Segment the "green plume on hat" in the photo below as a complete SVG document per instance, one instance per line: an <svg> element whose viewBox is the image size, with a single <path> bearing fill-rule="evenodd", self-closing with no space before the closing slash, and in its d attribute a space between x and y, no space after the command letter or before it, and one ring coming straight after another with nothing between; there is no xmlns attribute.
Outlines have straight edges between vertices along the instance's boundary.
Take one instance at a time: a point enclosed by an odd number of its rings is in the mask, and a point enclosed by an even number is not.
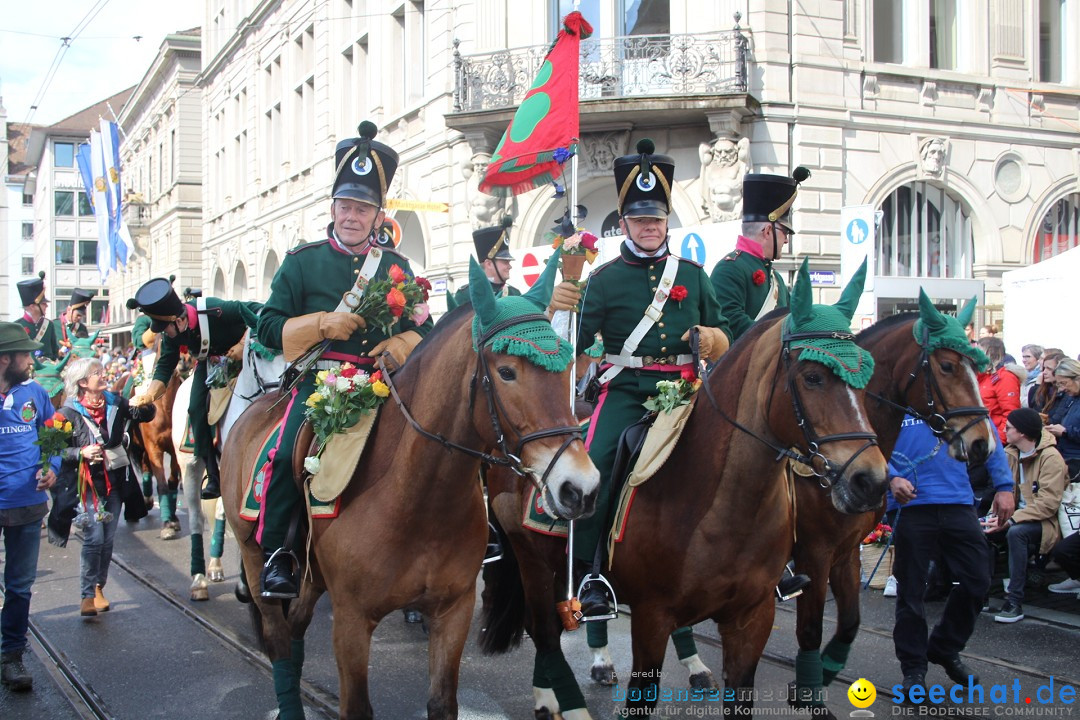
<svg viewBox="0 0 1080 720"><path fill-rule="evenodd" d="M496 297L490 288L490 284L476 260L470 257L469 291L475 314L472 327L473 346L478 352L477 341L490 328L514 318L542 313L550 299L557 267L558 254L556 253L529 292L521 296ZM551 372L562 372L573 359L573 350L570 343L558 336L546 320L530 319L506 327L485 343L493 352L522 357L531 363Z"/></svg>
<svg viewBox="0 0 1080 720"><path fill-rule="evenodd" d="M866 271L866 260L844 289L840 299L835 305L813 304L808 259L804 260L798 272L790 303L790 314L784 321L785 334L816 333L833 333L848 335L851 331L851 323L864 287ZM790 350L800 350L799 360L817 362L824 365L846 383L855 388L865 387L873 373L874 364L870 353L856 345L853 339L842 337L823 337L791 341Z"/></svg>
<svg viewBox="0 0 1080 720"><path fill-rule="evenodd" d="M928 351L932 352L940 348L950 349L971 359L978 370L983 372L990 364L989 359L980 347L972 346L964 330L974 312L977 300L974 296L967 302L955 318L939 311L924 290L920 287L919 306L919 319L913 324L913 334L917 342Z"/></svg>

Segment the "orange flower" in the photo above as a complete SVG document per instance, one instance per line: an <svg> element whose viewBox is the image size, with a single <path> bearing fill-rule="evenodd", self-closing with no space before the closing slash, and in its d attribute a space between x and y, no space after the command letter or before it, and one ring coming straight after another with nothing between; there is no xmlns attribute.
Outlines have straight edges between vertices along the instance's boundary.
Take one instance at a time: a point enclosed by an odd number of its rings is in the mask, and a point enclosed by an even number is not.
<svg viewBox="0 0 1080 720"><path fill-rule="evenodd" d="M44 423L45 427L50 428L54 427L53 426L53 419L51 418L44 421Z"/></svg>
<svg viewBox="0 0 1080 720"><path fill-rule="evenodd" d="M392 282L396 284L404 282L406 279L406 274L397 264L393 264L389 269L388 274Z"/></svg>
<svg viewBox="0 0 1080 720"><path fill-rule="evenodd" d="M391 288L386 296L387 304L391 313L395 318L399 318L403 313L407 301L405 296L398 288Z"/></svg>

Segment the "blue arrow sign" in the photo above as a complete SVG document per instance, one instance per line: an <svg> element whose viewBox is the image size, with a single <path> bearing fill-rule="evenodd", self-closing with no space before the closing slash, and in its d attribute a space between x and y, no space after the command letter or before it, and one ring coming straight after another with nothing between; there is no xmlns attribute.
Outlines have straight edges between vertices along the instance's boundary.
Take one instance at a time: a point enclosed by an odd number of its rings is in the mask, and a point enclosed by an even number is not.
<svg viewBox="0 0 1080 720"><path fill-rule="evenodd" d="M701 237L695 233L690 233L685 236L680 253L682 257L696 262L703 265L705 261L706 251Z"/></svg>

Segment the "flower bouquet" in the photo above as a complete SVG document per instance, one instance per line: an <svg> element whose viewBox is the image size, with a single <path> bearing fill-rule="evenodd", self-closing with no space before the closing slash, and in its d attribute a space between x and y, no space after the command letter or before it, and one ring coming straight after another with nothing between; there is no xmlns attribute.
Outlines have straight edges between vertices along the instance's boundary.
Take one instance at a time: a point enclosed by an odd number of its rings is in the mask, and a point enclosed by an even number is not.
<svg viewBox="0 0 1080 720"><path fill-rule="evenodd" d="M333 436L346 431L358 423L362 416L377 409L391 393L388 385L382 381L381 370L368 375L347 362L336 371L323 370L317 374L315 391L305 400L306 413L318 441L319 450L316 455L305 458L304 469L313 475L319 472L321 463L320 456Z"/></svg>
<svg viewBox="0 0 1080 720"><path fill-rule="evenodd" d="M890 542L892 535L892 527L884 523L878 523L874 530L863 539L860 548L860 558L863 570L863 580L870 588L881 589L885 587L888 577L892 574L893 550Z"/></svg>
<svg viewBox="0 0 1080 720"><path fill-rule="evenodd" d="M598 255L596 236L582 229L578 230L566 238L556 232L551 246L556 249L562 248L560 273L565 281L580 282L585 261L592 264Z"/></svg>
<svg viewBox="0 0 1080 720"><path fill-rule="evenodd" d="M38 430L38 439L33 443L41 448L40 460L42 472L48 472L50 468L50 459L60 454L61 451L67 447L73 430L71 422L61 413L57 411L52 417L44 421L44 428Z"/></svg>
<svg viewBox="0 0 1080 720"><path fill-rule="evenodd" d="M393 325L399 322L402 316L409 316L417 326L423 323L431 313L427 304L432 285L423 277L411 277L395 263L389 269L387 278L372 280L363 285L364 294L359 304L351 311L364 318L368 325L380 327L389 337Z"/></svg>
<svg viewBox="0 0 1080 720"><path fill-rule="evenodd" d="M678 407L690 404L691 398L700 386L701 382L691 368L683 369L680 379L676 380L661 380L656 383L658 394L647 399L643 404L645 408L653 412L671 413Z"/></svg>

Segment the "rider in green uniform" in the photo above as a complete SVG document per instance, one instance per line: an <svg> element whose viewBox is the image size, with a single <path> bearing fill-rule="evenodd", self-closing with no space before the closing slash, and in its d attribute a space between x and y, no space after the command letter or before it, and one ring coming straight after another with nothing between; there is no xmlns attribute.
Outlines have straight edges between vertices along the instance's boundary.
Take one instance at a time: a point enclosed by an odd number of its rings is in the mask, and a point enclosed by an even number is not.
<svg viewBox="0 0 1080 720"><path fill-rule="evenodd" d="M404 315L387 336L379 326L368 326L363 317L350 312L345 299L354 295L359 278L385 279L394 264L413 276L409 261L390 247L380 247L377 238L383 223L387 189L399 164L396 151L374 140L377 130L370 121L360 125L360 137L339 141L335 154L337 172L332 190L331 219L326 239L297 247L287 254L272 283L270 296L259 319L258 338L268 348L283 349L286 360L293 361L324 340L332 341L315 366L294 390L281 426L269 483L264 487L257 538L264 550L266 562L261 575L262 597L289 598L299 595L289 528L294 513L302 511L303 501L293 481L293 444L306 414L304 400L315 390L315 370L335 368L345 361L371 372L379 355L387 352L400 365L433 325L430 316L420 326Z"/></svg>
<svg viewBox="0 0 1080 720"><path fill-rule="evenodd" d="M507 216L501 225L482 228L473 231L473 240L476 251L476 257L491 285L492 292L498 297L521 296L520 291L509 285L508 281L514 259L509 250L510 232L513 221L513 217ZM470 302L469 285L467 284L457 290L451 298L452 304L448 309Z"/></svg>
<svg viewBox="0 0 1080 720"><path fill-rule="evenodd" d="M40 271L37 278L18 282L17 286L24 311L23 316L14 321L25 329L31 340L41 343L41 349L34 351L35 357L51 360L58 360L60 345L57 324L46 317L49 302L46 296L44 280L46 272Z"/></svg>
<svg viewBox="0 0 1080 720"><path fill-rule="evenodd" d="M94 292L75 288L72 292L70 303L64 314L64 319L60 322L61 336L61 344L69 348L74 339L85 339L89 337L88 328L86 322L88 315L88 309L91 301L94 296Z"/></svg>
<svg viewBox="0 0 1080 720"><path fill-rule="evenodd" d="M185 304L177 296L169 279L155 278L141 286L133 299L127 301L130 309L138 308L151 319L150 330L163 333L160 351L149 387L130 401L134 407L149 404L163 396L179 361L182 347L186 347L197 362L189 402L188 415L194 443L193 453L205 459L208 479L202 494L203 500L220 497L217 451L214 447L212 431L208 421L209 391L207 384L208 364L218 362L224 355L237 360L241 359L245 333L256 326L261 305L253 302L227 301L214 298L201 298Z"/></svg>

